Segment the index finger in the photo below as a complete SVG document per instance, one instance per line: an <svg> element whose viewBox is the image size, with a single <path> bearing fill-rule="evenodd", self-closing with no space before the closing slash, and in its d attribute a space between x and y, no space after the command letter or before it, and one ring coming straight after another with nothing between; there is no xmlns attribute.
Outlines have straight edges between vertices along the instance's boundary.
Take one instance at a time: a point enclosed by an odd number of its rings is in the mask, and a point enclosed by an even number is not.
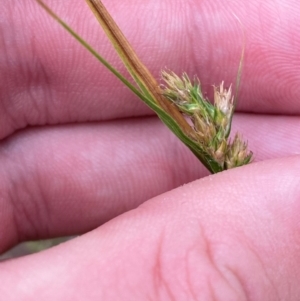
<svg viewBox="0 0 300 301"><path fill-rule="evenodd" d="M223 80L229 84L235 81L242 47L242 37L240 25L234 19L232 12L240 18L246 37L246 54L238 110L247 112L286 114L299 114L298 96L300 88L299 59L298 51L300 44L299 22L300 4L294 0L289 0L278 6L271 0L262 2L255 0L245 3L210 1L173 2L157 0L146 3L129 0L121 4L116 0L104 2L136 50L139 56L158 78L161 68L167 67L179 73L185 71L192 76L198 74L202 82L204 91L210 93L212 84L217 84ZM1 60L0 89L0 137L4 137L16 130L31 125L36 125L103 120L150 114L150 110L138 101L135 97L101 66L57 24L33 1L20 4L15 0L7 2L0 14L2 21L0 29L2 35L0 53ZM105 57L123 72L124 70L92 14L84 3L67 0L60 2L48 0L48 4L81 35L87 39Z"/></svg>

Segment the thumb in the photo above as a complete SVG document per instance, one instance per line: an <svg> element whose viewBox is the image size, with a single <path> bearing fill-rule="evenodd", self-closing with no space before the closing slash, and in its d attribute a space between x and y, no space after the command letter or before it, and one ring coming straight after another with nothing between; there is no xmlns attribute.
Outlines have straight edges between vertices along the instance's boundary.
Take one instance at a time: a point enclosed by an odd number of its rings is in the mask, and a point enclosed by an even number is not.
<svg viewBox="0 0 300 301"><path fill-rule="evenodd" d="M99 228L79 238L39 254L2 263L0 268L1 294L7 300L119 300L121 295L122 300L210 300L299 300L300 291L299 286L300 267L297 263L300 259L300 230L299 222L300 200L300 156L296 156L253 164L204 178L150 200L138 208L118 217Z"/></svg>

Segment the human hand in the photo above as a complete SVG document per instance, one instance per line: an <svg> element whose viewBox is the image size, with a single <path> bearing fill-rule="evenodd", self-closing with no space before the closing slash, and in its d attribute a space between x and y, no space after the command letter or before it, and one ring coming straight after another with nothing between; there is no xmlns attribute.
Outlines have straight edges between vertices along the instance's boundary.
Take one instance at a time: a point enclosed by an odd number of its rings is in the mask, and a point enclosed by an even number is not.
<svg viewBox="0 0 300 301"><path fill-rule="evenodd" d="M145 63L156 75L164 65L178 73L185 71L191 75L198 74L206 90L223 80L229 85L235 78L242 45L240 27L230 12L237 14L246 30L246 53L239 104L234 124L248 141L257 161L273 158L277 159L254 164L209 177L194 157L144 106L41 10L34 1L20 2L9 0L0 14L1 23L0 126L1 145L0 150L1 173L0 178L0 247L2 251L22 240L77 234L93 231L69 242L39 254L1 263L0 275L1 283L0 292L5 300L169 300L298 300L299 255L299 156L287 157L299 153L299 54L300 35L298 31L300 6L295 0L282 3L252 1L247 4L203 1L169 3L155 0L148 3L110 1L106 4ZM58 2L48 0L49 5L107 58L118 65L98 24L83 2L67 0ZM162 193L197 178L203 178L168 193ZM122 215L153 196L157 197Z"/></svg>

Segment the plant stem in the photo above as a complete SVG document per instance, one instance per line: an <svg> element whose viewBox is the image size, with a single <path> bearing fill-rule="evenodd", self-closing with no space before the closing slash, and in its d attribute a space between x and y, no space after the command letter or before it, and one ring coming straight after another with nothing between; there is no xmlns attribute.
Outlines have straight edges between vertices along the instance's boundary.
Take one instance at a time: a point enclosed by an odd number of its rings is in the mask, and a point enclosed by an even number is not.
<svg viewBox="0 0 300 301"><path fill-rule="evenodd" d="M193 138L193 130L176 107L172 105L170 101L162 95L162 91L159 86L156 80L139 58L130 44L116 23L100 0L85 0L93 12L108 37L125 65L132 76L145 95L152 99L165 111L176 120L178 124L187 135Z"/></svg>

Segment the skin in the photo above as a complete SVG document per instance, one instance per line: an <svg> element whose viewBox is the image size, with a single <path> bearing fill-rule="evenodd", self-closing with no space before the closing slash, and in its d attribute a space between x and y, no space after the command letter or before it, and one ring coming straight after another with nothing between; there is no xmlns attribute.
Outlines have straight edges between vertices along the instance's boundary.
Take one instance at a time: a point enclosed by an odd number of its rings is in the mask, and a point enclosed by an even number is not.
<svg viewBox="0 0 300 301"><path fill-rule="evenodd" d="M23 240L82 234L78 238L41 253L0 263L0 293L3 300L293 300L299 300L300 254L300 121L299 22L300 5L298 0L276 1L272 0L260 1L169 1L165 0L133 1L110 0L104 2L142 59L156 76L164 65L178 73L197 74L209 96L213 85L223 80L228 84L235 81L242 45L241 27L232 14L239 16L246 38L246 53L238 106L233 132L238 128L255 154L256 163L211 176L194 157L161 123L152 112L125 88L32 1L4 0L5 6L0 11L0 244L1 253ZM48 0L50 6L105 57L123 72L123 68L84 1L66 0L62 1Z"/></svg>

